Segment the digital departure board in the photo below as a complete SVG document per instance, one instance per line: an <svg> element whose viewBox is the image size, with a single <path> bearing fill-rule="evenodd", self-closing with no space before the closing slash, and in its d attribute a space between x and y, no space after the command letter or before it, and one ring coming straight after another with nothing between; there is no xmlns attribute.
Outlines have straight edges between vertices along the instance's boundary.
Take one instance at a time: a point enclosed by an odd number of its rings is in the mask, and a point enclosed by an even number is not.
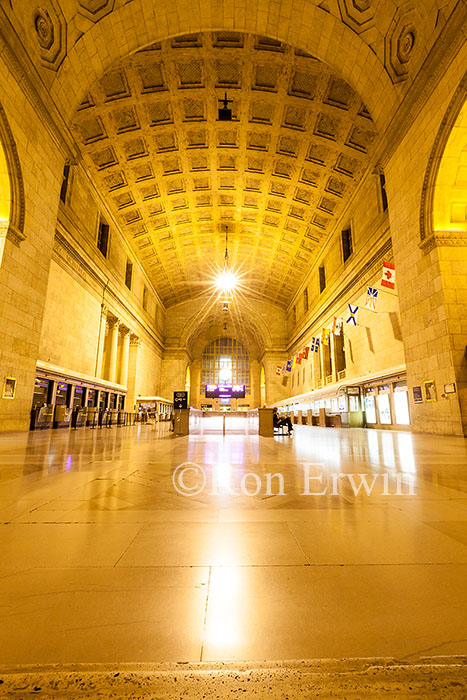
<svg viewBox="0 0 467 700"><path fill-rule="evenodd" d="M205 398L245 398L245 385L211 385L205 385Z"/></svg>

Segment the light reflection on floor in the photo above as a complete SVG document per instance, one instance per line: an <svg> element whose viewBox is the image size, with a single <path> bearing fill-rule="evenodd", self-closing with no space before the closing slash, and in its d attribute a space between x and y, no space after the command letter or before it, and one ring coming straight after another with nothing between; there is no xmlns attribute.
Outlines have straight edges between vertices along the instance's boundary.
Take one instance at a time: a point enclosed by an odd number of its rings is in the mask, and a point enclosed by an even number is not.
<svg viewBox="0 0 467 700"><path fill-rule="evenodd" d="M0 656L4 663L41 663L241 659L245 660L389 656L413 659L429 648L431 654L465 653L467 538L466 442L461 439L414 435L407 432L296 427L293 437L262 438L233 433L174 438L166 425L0 436L0 585L1 615ZM193 471L185 474L188 487L207 486L195 496L185 496L174 488L177 466L187 463ZM362 485L362 476L372 488L369 494Z"/></svg>

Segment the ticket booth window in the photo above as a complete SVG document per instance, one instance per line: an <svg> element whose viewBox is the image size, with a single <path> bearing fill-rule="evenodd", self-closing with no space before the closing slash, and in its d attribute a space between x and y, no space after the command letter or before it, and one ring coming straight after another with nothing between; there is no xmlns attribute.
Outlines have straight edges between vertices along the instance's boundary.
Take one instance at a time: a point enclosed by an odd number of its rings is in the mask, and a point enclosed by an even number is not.
<svg viewBox="0 0 467 700"><path fill-rule="evenodd" d="M406 382L398 382L394 384L394 398L395 420L397 425L410 425L410 418L408 396L407 386Z"/></svg>
<svg viewBox="0 0 467 700"><path fill-rule="evenodd" d="M377 422L376 407L375 402L375 398L374 394L367 394L365 397L365 410L366 420L368 424L376 424Z"/></svg>
<svg viewBox="0 0 467 700"><path fill-rule="evenodd" d="M392 422L390 404L390 400L389 393L380 393L377 398L378 409L380 422L381 425L390 425Z"/></svg>
<svg viewBox="0 0 467 700"><path fill-rule="evenodd" d="M96 390L92 389L89 389L88 394L87 406L90 407L95 407L96 403Z"/></svg>
<svg viewBox="0 0 467 700"><path fill-rule="evenodd" d="M33 398L33 408L38 408L48 404L50 381L45 379L36 378L35 382Z"/></svg>
<svg viewBox="0 0 467 700"><path fill-rule="evenodd" d="M76 385L73 400L73 408L79 408L83 406L84 391L83 387L77 386Z"/></svg>
<svg viewBox="0 0 467 700"><path fill-rule="evenodd" d="M99 406L100 410L105 410L106 406L107 394L107 392L101 392L100 397Z"/></svg>
<svg viewBox="0 0 467 700"><path fill-rule="evenodd" d="M56 398L56 402L55 400L56 405L67 405L68 389L69 385L64 383L60 383L57 385Z"/></svg>

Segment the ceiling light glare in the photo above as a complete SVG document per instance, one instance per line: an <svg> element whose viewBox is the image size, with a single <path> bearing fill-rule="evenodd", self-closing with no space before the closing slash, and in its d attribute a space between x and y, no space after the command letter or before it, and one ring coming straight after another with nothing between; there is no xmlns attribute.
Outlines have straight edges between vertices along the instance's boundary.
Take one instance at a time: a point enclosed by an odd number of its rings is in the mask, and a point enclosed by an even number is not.
<svg viewBox="0 0 467 700"><path fill-rule="evenodd" d="M215 281L216 287L220 290L224 292L229 292L233 291L236 287L238 283L238 279L235 273L229 270L224 270L217 275Z"/></svg>

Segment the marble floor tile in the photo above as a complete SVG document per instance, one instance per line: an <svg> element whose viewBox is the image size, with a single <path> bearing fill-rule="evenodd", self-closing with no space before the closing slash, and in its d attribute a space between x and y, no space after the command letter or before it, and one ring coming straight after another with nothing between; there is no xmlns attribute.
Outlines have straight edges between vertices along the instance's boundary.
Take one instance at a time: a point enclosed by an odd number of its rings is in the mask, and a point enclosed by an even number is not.
<svg viewBox="0 0 467 700"><path fill-rule="evenodd" d="M162 568L126 569L101 567L95 568L26 570L7 575L4 569L0 569L0 595L2 615L2 633L0 637L0 658L2 664L39 663L71 663L144 661L152 658L169 661L194 661L200 659L209 574L209 570L191 567L175 569L167 567Z"/></svg>
<svg viewBox="0 0 467 700"><path fill-rule="evenodd" d="M119 566L234 566L261 566L306 564L306 559L296 540L285 523L163 523L148 525L140 532L119 561Z"/></svg>
<svg viewBox="0 0 467 700"><path fill-rule="evenodd" d="M414 657L429 654L466 653L465 624L466 615L465 584L467 569L465 565L443 566L328 566L260 568L214 568L211 575L203 651L203 661L252 659L348 658L375 656Z"/></svg>
<svg viewBox="0 0 467 700"><path fill-rule="evenodd" d="M101 524L97 523L73 524L52 523L42 524L13 523L0 527L0 548L2 565L14 568L74 567L91 566L114 566L142 528L142 524L122 523Z"/></svg>

